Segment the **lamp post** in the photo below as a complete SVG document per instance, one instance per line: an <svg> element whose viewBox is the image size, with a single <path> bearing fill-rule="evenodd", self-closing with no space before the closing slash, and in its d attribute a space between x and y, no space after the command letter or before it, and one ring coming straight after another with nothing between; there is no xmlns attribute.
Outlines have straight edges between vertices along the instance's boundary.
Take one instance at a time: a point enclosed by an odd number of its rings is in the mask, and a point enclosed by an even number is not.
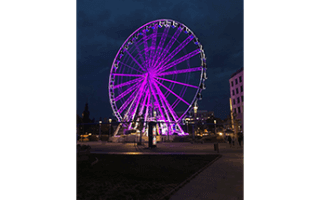
<svg viewBox="0 0 320 200"><path fill-rule="evenodd" d="M113 119L109 118L109 137L108 138L110 142L111 129L111 124L112 120Z"/></svg>
<svg viewBox="0 0 320 200"><path fill-rule="evenodd" d="M215 132L216 135L216 120L214 120Z"/></svg>
<svg viewBox="0 0 320 200"><path fill-rule="evenodd" d="M99 138L101 141L101 125L102 121L99 121Z"/></svg>
<svg viewBox="0 0 320 200"><path fill-rule="evenodd" d="M197 101L195 101L194 105L193 109L194 107L194 119L195 117L194 122L197 118L197 110L198 108ZM195 139L195 129L193 132L193 139ZM196 127L197 129L197 126Z"/></svg>
<svg viewBox="0 0 320 200"><path fill-rule="evenodd" d="M186 119L187 130L187 134L189 132L188 129L188 119Z"/></svg>

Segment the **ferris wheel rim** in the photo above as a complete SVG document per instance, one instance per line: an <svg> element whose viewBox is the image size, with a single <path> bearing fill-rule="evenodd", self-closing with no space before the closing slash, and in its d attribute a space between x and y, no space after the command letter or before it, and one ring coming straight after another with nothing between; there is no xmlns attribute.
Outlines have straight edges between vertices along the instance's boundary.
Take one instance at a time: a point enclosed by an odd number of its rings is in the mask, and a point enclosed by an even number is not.
<svg viewBox="0 0 320 200"><path fill-rule="evenodd" d="M111 96L111 83L112 77L113 67L116 62L119 55L119 54L128 43L131 38L137 34L141 32L140 31L146 27L155 23L164 22L168 22L169 20L172 24L177 23L183 27L183 28L186 27L191 34L195 35L186 25L175 20L169 19L159 19L157 20L151 21L143 25L134 31L123 43L119 49L112 63L112 65L110 71L108 88L109 94L109 98L111 106L115 116L117 117L118 121L121 121L123 117L121 115L119 112L119 109L116 104L112 104L114 99L115 98ZM189 106L177 121L177 122L181 121L181 120L192 107L192 106L197 100L197 95L202 92L201 83L203 83L204 79L202 80L205 68L201 66L202 67L200 77L199 83L197 87L197 90ZM178 101L177 105L178 105L180 101Z"/></svg>

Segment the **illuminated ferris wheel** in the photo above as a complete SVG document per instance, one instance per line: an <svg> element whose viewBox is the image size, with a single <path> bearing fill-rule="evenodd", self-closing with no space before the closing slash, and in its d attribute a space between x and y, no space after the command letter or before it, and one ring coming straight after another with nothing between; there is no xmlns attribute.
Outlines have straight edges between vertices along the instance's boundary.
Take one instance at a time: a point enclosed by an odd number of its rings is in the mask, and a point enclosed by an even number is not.
<svg viewBox="0 0 320 200"><path fill-rule="evenodd" d="M121 46L115 57L111 68L109 80L109 96L112 109L119 122L128 129L134 129L137 127L130 122L142 120L145 122L155 121L159 123L159 128L162 135L172 134L176 133L180 135L185 134L179 123L193 106L197 100L202 98L201 92L205 87L204 83L207 78L206 73L206 59L203 48L195 34L184 24L168 19L159 19L148 23L142 26L132 33ZM119 127L115 133L118 134Z"/></svg>

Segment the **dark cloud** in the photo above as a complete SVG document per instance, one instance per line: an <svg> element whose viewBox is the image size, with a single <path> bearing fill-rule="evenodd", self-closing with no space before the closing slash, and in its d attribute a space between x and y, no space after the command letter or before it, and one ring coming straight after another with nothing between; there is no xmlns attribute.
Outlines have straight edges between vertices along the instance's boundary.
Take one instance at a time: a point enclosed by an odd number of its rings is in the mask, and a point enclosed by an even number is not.
<svg viewBox="0 0 320 200"><path fill-rule="evenodd" d="M108 82L110 67L117 52L122 44L130 34L141 26L150 21L163 18L173 19L185 24L195 33L203 45L207 57L208 71L207 90L203 91L203 98L199 109L213 110L218 117L225 118L229 111L229 85L228 81L232 73L243 66L243 1L235 0L226 0L222 1L214 0L203 0L191 1L183 0L165 1L143 0L131 1L127 0L107 1L101 0L89 1L77 0L77 112L79 115L83 111L85 102L89 101L90 116L95 118L104 117L108 117L112 114L108 94Z"/></svg>

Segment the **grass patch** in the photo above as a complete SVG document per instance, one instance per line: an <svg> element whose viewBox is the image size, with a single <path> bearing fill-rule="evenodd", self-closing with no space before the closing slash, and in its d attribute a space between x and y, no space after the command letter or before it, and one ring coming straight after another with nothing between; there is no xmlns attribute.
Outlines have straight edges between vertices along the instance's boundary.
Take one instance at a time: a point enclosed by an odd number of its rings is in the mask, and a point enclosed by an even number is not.
<svg viewBox="0 0 320 200"><path fill-rule="evenodd" d="M99 161L96 165L91 166L89 162L77 162L77 199L135 199L157 199L168 193L170 191L193 174L202 168L218 156L219 155L117 155L91 154L89 158L90 162L97 157Z"/></svg>

